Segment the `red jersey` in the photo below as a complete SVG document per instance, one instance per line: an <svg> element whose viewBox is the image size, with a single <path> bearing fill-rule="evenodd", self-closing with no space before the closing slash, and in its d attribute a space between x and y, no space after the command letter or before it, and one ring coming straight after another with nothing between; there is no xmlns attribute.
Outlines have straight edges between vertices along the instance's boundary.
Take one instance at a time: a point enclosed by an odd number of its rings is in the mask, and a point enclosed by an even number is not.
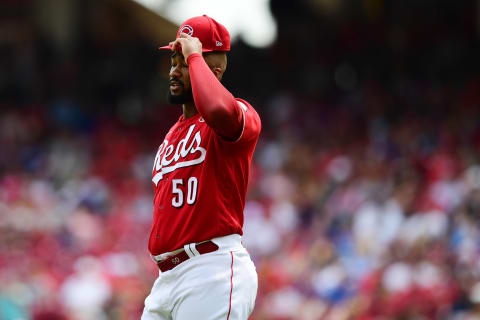
<svg viewBox="0 0 480 320"><path fill-rule="evenodd" d="M200 114L184 119L183 114L174 126L168 132L155 157L152 180L155 194L154 199L153 224L149 241L149 250L153 256L178 249L189 243L198 242L231 234L243 234L243 213L247 188L250 164L259 135L261 127L260 119L256 111L245 100L235 99L237 106L243 111L243 131L236 141L228 141L216 134L206 123Z"/></svg>

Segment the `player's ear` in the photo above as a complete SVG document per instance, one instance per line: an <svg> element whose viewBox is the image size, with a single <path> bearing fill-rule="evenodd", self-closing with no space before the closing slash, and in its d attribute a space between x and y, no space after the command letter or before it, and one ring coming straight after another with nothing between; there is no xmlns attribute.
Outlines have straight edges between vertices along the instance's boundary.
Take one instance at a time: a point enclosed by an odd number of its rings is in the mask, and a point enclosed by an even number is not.
<svg viewBox="0 0 480 320"><path fill-rule="evenodd" d="M218 67L215 67L211 68L211 69L213 73L214 73L218 80L221 80L223 75L223 71L222 68Z"/></svg>

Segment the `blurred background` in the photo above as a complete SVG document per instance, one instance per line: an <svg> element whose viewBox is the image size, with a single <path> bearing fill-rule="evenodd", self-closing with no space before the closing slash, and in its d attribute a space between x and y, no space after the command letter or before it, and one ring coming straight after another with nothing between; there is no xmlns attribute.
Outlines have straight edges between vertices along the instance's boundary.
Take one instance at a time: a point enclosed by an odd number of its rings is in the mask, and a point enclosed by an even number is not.
<svg viewBox="0 0 480 320"><path fill-rule="evenodd" d="M215 1L190 1L74 0L4 0L0 2L0 320L44 320L139 319L145 299L158 272L146 251L152 212L151 170L156 149L182 110L166 104L169 57L155 50L175 37L178 24L188 16L207 13L231 29L234 41L223 83L236 96L248 100L261 114L263 129L252 166L247 203L244 242L254 260L259 276L259 291L252 319L297 320L388 319L480 319L480 1L414 0L390 1L383 0Z"/></svg>

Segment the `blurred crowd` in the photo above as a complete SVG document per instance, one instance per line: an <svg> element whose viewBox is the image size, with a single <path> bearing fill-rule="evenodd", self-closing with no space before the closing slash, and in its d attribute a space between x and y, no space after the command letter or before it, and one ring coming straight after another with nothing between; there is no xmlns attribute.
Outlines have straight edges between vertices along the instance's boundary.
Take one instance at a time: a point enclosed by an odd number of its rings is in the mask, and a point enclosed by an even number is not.
<svg viewBox="0 0 480 320"><path fill-rule="evenodd" d="M362 6L348 10L333 5L342 1L299 1L295 4L279 1L271 6L279 24L279 38L272 48L255 51L239 42L233 46L224 83L234 94L249 101L261 114L263 129L253 162L245 211L244 242L257 267L260 283L253 320L440 319L468 320L480 318L480 98L479 37L473 1L453 3L441 8L432 3L364 1ZM100 19L104 28L87 28L78 35L80 44L73 53L61 52L36 29L27 12L13 10L1 20L0 30L10 30L13 35L0 32L0 191L0 319L67 320L113 319L139 319L145 299L158 272L147 251L152 211L151 167L157 146L181 112L178 107L165 105L167 60L154 51L155 46L127 27L120 35L112 26L115 20L98 1L84 9L83 25L90 26Z"/></svg>

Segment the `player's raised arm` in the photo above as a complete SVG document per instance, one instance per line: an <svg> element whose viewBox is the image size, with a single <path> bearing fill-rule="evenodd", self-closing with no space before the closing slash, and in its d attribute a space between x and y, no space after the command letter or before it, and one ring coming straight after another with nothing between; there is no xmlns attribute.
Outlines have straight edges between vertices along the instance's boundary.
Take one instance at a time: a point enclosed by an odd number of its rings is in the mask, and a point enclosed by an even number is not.
<svg viewBox="0 0 480 320"><path fill-rule="evenodd" d="M220 81L226 68L226 52L206 52L202 54L202 44L197 38L181 32L181 36L170 44L174 50L181 50L189 68L190 79L194 101L197 110L201 115L209 126L219 135L228 140L235 140L240 136L242 129L242 119L243 115L232 94L222 85Z"/></svg>
<svg viewBox="0 0 480 320"><path fill-rule="evenodd" d="M187 60L189 67L193 96L198 111L202 116L208 125L219 135L229 140L235 140L240 136L242 129L242 113L235 101L233 96L220 82L215 73L215 69L211 70L203 58L200 54L191 54Z"/></svg>

